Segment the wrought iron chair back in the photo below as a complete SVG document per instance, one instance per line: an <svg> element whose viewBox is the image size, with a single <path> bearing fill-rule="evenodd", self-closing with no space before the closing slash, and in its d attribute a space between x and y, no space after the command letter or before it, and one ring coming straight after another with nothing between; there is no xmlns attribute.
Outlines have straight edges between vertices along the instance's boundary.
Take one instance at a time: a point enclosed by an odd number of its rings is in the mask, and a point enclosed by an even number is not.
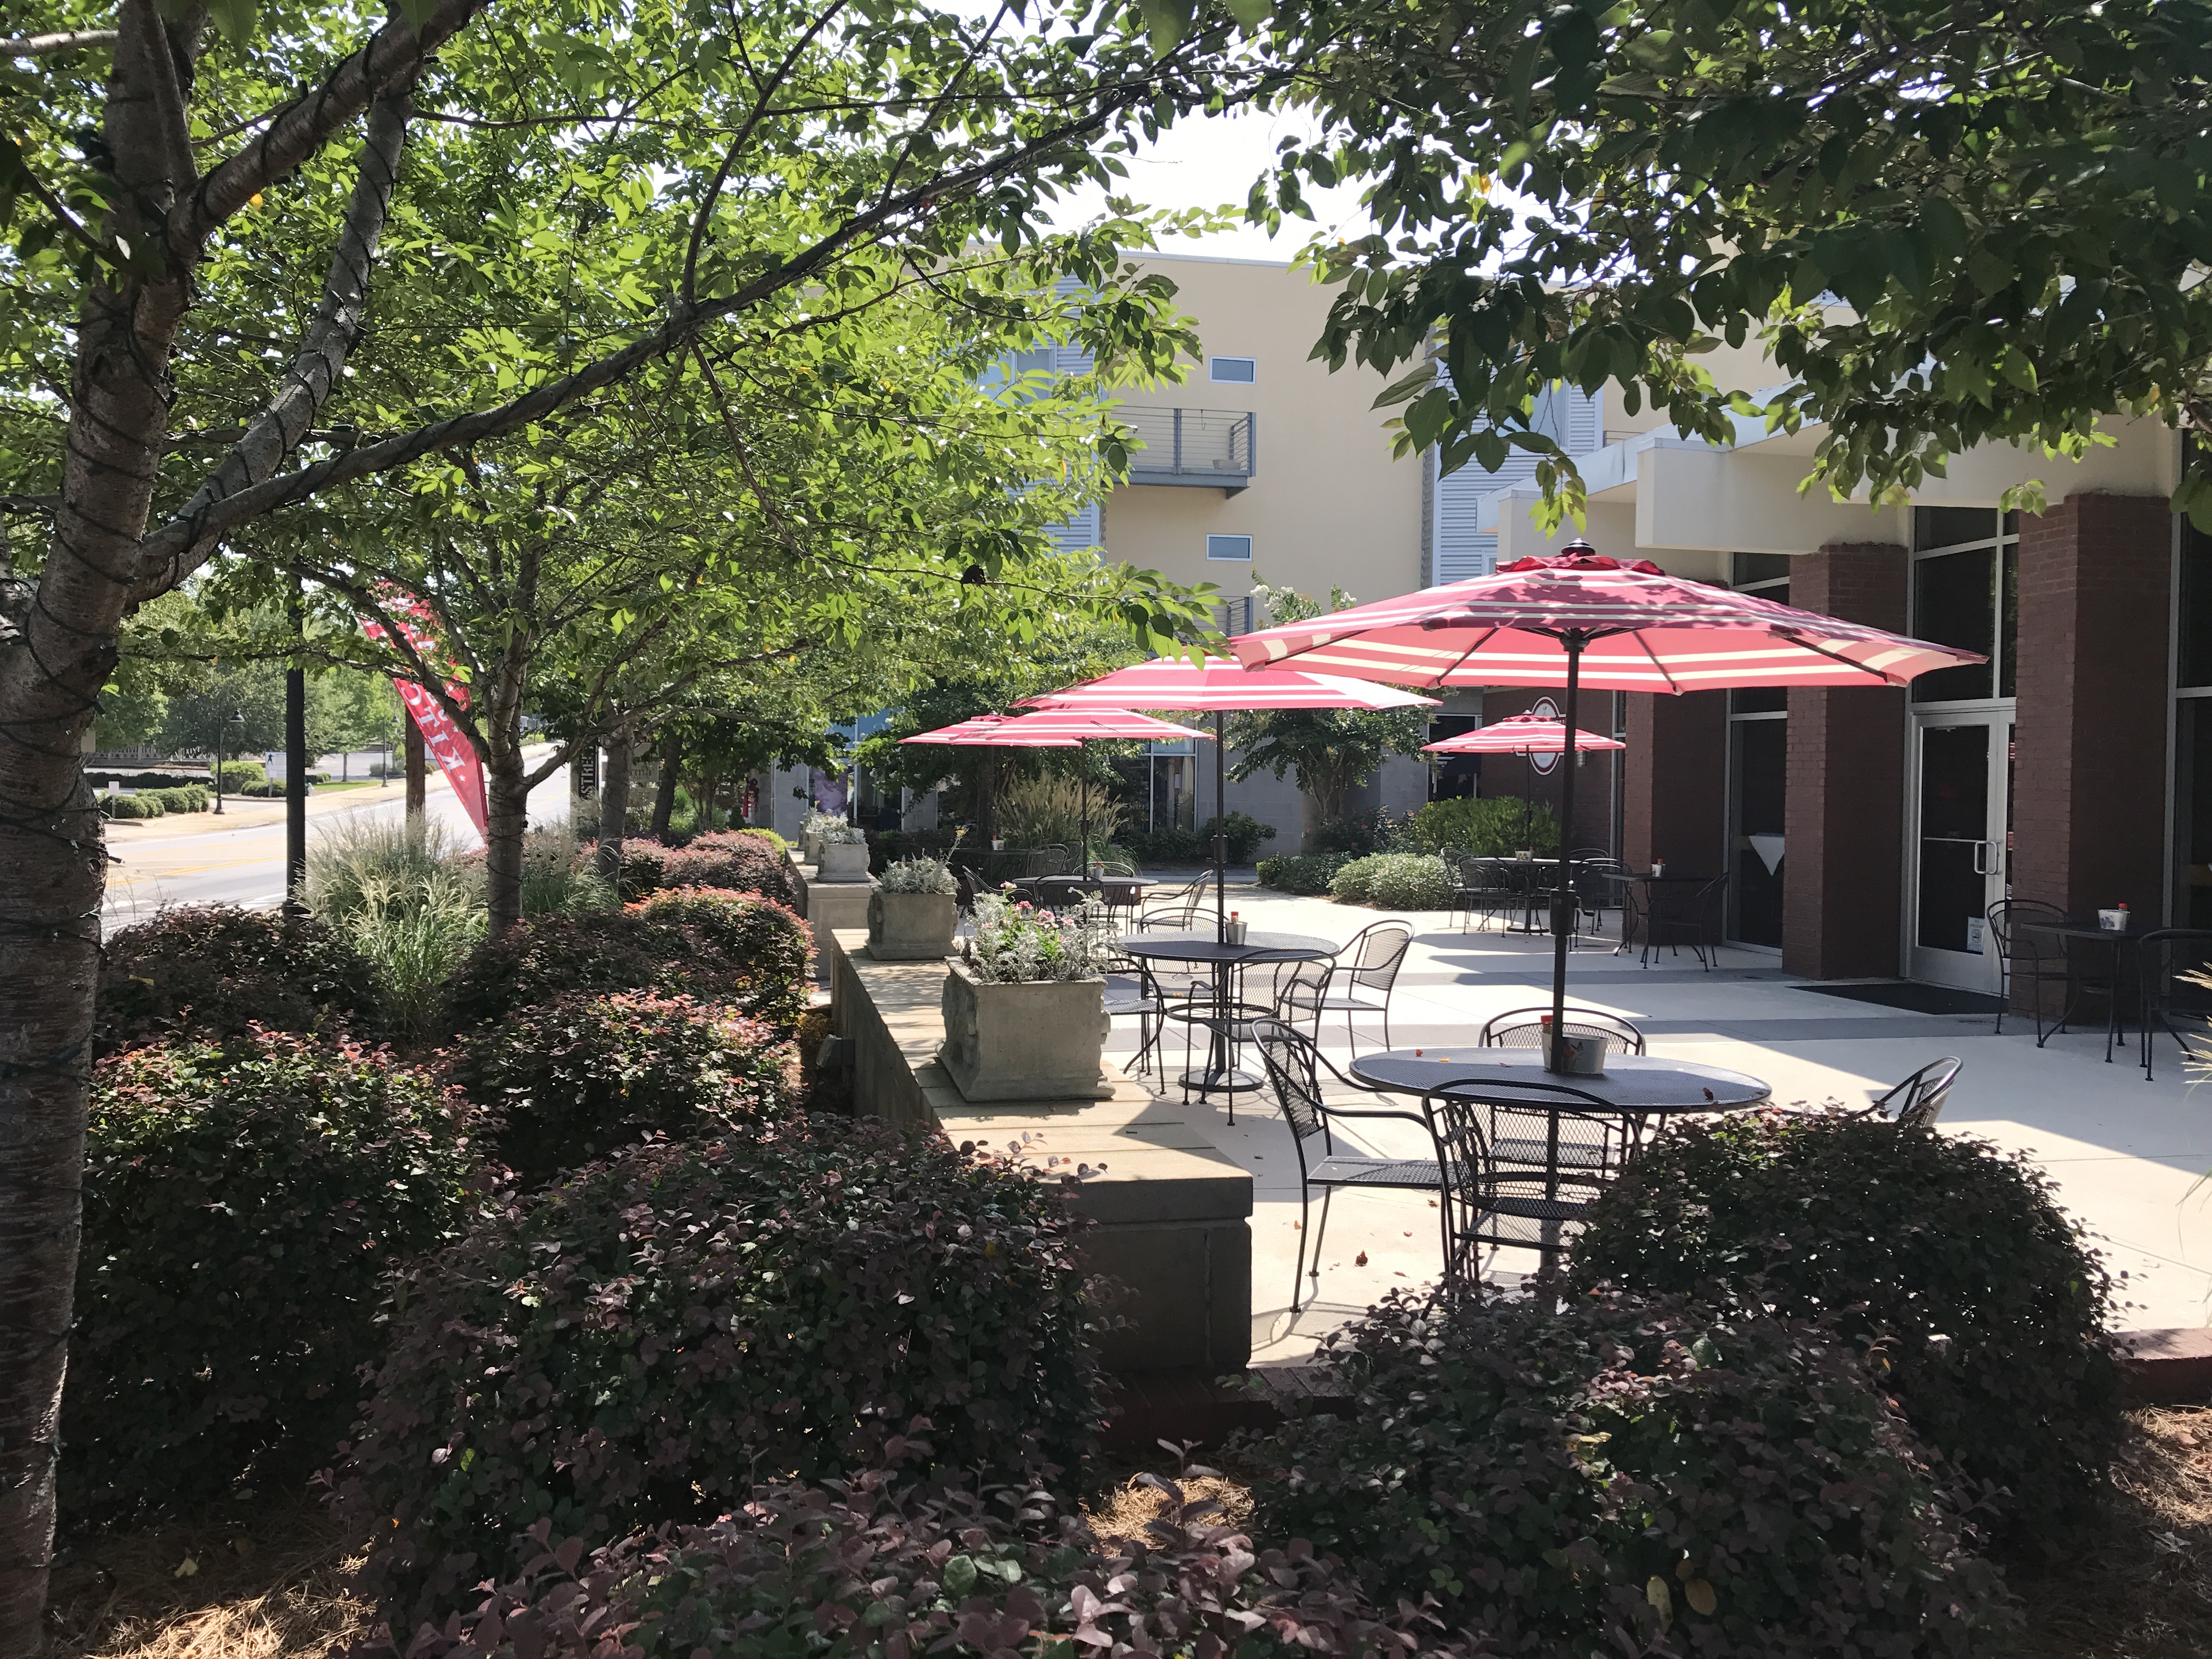
<svg viewBox="0 0 2212 1659"><path fill-rule="evenodd" d="M1552 1012L1548 1007L1530 1007L1508 1011L1493 1017L1482 1026L1477 1039L1480 1046L1535 1049L1542 1048L1544 1025ZM1638 1029L1626 1018L1600 1011L1570 1006L1565 1012L1565 1035L1574 1036L1605 1036L1618 1051L1641 1055L1646 1052L1645 1039Z"/></svg>
<svg viewBox="0 0 2212 1659"><path fill-rule="evenodd" d="M1590 1197L1614 1168L1613 1159L1602 1157L1593 1164L1576 1164L1558 1156L1561 1147L1617 1139L1617 1115L1600 1098L1565 1084L1474 1077L1445 1084L1431 1095L1450 1215L1446 1274L1478 1279L1480 1248L1487 1245L1537 1250L1548 1269L1565 1248L1565 1230L1579 1221ZM1553 1149L1549 1163L1530 1163L1517 1150L1532 1142L1524 1132L1530 1120L1543 1120L1553 1127L1532 1143Z"/></svg>
<svg viewBox="0 0 2212 1659"><path fill-rule="evenodd" d="M1864 1115L1890 1118L1901 1128L1931 1128L1942 1115L1952 1087L1962 1068L1962 1060L1956 1057L1946 1057L1923 1066L1876 1099Z"/></svg>

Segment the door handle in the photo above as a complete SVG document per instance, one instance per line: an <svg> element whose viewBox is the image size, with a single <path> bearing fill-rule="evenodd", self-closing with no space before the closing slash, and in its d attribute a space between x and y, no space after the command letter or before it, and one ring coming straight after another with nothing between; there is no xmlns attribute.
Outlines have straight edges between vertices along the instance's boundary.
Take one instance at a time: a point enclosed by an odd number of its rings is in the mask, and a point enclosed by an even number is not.
<svg viewBox="0 0 2212 1659"><path fill-rule="evenodd" d="M1986 840L1974 842L1974 857L1973 873L1984 876L1990 874L1989 854L1993 843Z"/></svg>

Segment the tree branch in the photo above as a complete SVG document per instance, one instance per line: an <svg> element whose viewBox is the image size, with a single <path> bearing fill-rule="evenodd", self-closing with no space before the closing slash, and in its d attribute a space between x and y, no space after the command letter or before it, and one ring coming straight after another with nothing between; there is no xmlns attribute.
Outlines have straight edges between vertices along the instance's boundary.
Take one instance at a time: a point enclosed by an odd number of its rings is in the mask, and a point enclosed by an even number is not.
<svg viewBox="0 0 2212 1659"><path fill-rule="evenodd" d="M0 39L0 58L15 58L47 56L68 51L100 46L112 46L118 40L118 31L112 29L74 31Z"/></svg>
<svg viewBox="0 0 2212 1659"><path fill-rule="evenodd" d="M1081 118L954 173L927 181L853 218L792 260L761 274L732 294L700 306L681 309L662 327L566 376L544 384L501 406L453 416L250 486L178 514L142 541L134 598L143 602L170 589L211 556L222 538L239 525L345 482L398 469L431 453L480 443L535 423L657 359L688 348L706 324L756 305L777 292L810 281L842 251L900 216L1028 165L1041 155L1101 128L1115 113L1147 95L1144 84L1134 82ZM481 3L481 0L449 0L449 3Z"/></svg>
<svg viewBox="0 0 2212 1659"><path fill-rule="evenodd" d="M181 516L189 517L272 476L313 427L362 330L374 258L394 190L410 112L409 96L404 91L378 102L372 111L349 207L327 272L323 296L292 363L265 406L183 508Z"/></svg>
<svg viewBox="0 0 2212 1659"><path fill-rule="evenodd" d="M397 16L333 70L321 86L272 112L266 129L252 143L210 171L190 196L168 215L167 240L172 256L181 264L195 264L206 240L264 188L292 173L369 105L410 90L430 54L464 27L489 0L440 0L418 34Z"/></svg>

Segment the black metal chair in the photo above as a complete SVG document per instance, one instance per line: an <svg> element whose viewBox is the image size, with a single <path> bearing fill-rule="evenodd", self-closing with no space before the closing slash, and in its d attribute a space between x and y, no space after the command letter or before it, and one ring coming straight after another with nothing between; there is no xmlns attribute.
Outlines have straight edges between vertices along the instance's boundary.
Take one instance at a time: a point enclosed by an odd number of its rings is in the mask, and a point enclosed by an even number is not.
<svg viewBox="0 0 2212 1659"><path fill-rule="evenodd" d="M2142 1047L2142 1061L2147 1080L2153 1080L2154 1028L2161 1029L2174 1039L2185 1059L2212 1056L2212 929L2179 927L2154 930L2141 936L2136 951Z"/></svg>
<svg viewBox="0 0 2212 1659"><path fill-rule="evenodd" d="M1618 1169L1624 1148L1620 1114L1595 1096L1562 1082L1474 1077L1445 1084L1431 1095L1447 1191L1446 1273L1473 1282L1480 1278L1480 1247L1486 1245L1535 1250L1548 1271L1565 1249L1565 1231L1581 1219L1589 1200ZM1538 1149L1534 1159L1521 1155L1527 1146Z"/></svg>
<svg viewBox="0 0 2212 1659"><path fill-rule="evenodd" d="M1322 1097L1319 1073L1324 1068L1342 1086L1370 1095L1380 1093L1349 1080L1320 1054L1317 1044L1283 1020L1269 1018L1255 1022L1255 1037L1267 1077L1291 1130L1298 1159L1302 1203L1298 1259L1294 1272L1292 1313L1299 1311L1310 1243L1316 1281L1333 1191L1345 1188L1434 1191L1443 1215L1441 1237L1449 1250L1449 1194L1444 1190L1442 1158L1393 1159L1336 1152L1331 1126L1334 1121L1393 1120L1420 1126L1433 1147L1437 1139L1434 1127L1426 1115L1402 1109L1351 1109L1329 1105ZM1319 1231L1311 1226L1310 1194L1317 1188L1324 1194ZM1319 1137L1322 1157L1311 1158L1308 1143Z"/></svg>
<svg viewBox="0 0 2212 1659"><path fill-rule="evenodd" d="M1133 931L1188 931L1195 927L1198 915L1206 893L1209 878L1201 876L1159 902L1146 908L1136 919Z"/></svg>
<svg viewBox="0 0 2212 1659"><path fill-rule="evenodd" d="M1605 910L1620 908L1620 888L1622 868L1620 862L1604 849L1577 849L1574 854L1573 886L1582 916L1589 918L1593 933L1603 932Z"/></svg>
<svg viewBox="0 0 2212 1659"><path fill-rule="evenodd" d="M1705 970L1710 971L1717 958L1724 923L1728 877L1724 872L1692 887L1685 882L1650 882L1635 884L1641 895L1641 966L1648 968L1654 954L1662 947L1678 957L1680 946L1687 944ZM1630 939L1626 911L1622 935L1623 948Z"/></svg>
<svg viewBox="0 0 2212 1659"><path fill-rule="evenodd" d="M1413 930L1409 924L1395 919L1370 924L1337 952L1327 988L1308 1000L1294 1004L1299 1012L1312 1017L1315 1041L1319 1042L1321 1020L1327 1012L1343 1012L1346 1014L1347 1042L1356 1049L1355 1017L1364 1013L1381 1016L1384 1048L1389 1048L1389 1007L1397 976L1409 949Z"/></svg>
<svg viewBox="0 0 2212 1659"><path fill-rule="evenodd" d="M1859 1116L1890 1118L1901 1128L1932 1128L1941 1116L1963 1063L1958 1057L1946 1057L1925 1065L1880 1096Z"/></svg>
<svg viewBox="0 0 2212 1659"><path fill-rule="evenodd" d="M1185 1073L1191 1071L1197 1032L1206 1030L1211 1049L1214 1037L1220 1036L1232 1070L1239 1048L1258 1041L1257 1026L1262 1019L1292 1024L1315 999L1324 994L1334 966L1330 958L1321 957L1277 965L1267 1001L1238 1000L1223 1007L1212 980L1194 981L1163 1004L1163 1018L1184 1024L1186 1038ZM1235 1093L1228 1094L1228 1121L1235 1122Z"/></svg>
<svg viewBox="0 0 2212 1659"><path fill-rule="evenodd" d="M2039 1048L2045 1043L2042 986L2055 983L2062 988L2061 1021L2070 1000L2072 980L2067 952L2057 939L2026 930L2019 924L2031 920L2064 921L2066 913L2057 905L2039 901L2004 900L1988 906L1983 918L1987 941L1996 945L1998 958L2000 1006L1994 1030L1998 1035L2014 983L2034 987L2030 1000Z"/></svg>
<svg viewBox="0 0 2212 1659"><path fill-rule="evenodd" d="M1477 1037L1480 1046L1537 1049L1542 1048L1543 1029L1553 1011L1547 1006L1507 1011L1486 1020ZM1646 1052L1645 1040L1639 1030L1626 1018L1600 1011L1571 1006L1567 1008L1564 1035L1577 1036L1604 1036L1622 1051L1640 1055Z"/></svg>
<svg viewBox="0 0 2212 1659"><path fill-rule="evenodd" d="M1165 1083L1165 1061L1160 1041L1164 1034L1167 994L1146 962L1124 957L1109 965L1103 997L1103 1011L1110 1019L1133 1017L1139 1020L1139 1046L1135 1060L1141 1077L1149 1068L1148 1057L1158 1057L1163 1086Z"/></svg>

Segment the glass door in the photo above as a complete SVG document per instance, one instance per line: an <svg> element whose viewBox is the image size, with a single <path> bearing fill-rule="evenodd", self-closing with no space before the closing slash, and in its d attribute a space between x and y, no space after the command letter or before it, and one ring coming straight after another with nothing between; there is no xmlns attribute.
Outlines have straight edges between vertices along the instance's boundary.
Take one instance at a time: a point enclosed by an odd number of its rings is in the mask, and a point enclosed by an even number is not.
<svg viewBox="0 0 2212 1659"><path fill-rule="evenodd" d="M2007 896L2009 878L2012 715L2009 710L1923 715L1916 719L1910 887L1907 919L1911 977L1991 994L1998 989L1998 963L1984 927L1987 907Z"/></svg>

